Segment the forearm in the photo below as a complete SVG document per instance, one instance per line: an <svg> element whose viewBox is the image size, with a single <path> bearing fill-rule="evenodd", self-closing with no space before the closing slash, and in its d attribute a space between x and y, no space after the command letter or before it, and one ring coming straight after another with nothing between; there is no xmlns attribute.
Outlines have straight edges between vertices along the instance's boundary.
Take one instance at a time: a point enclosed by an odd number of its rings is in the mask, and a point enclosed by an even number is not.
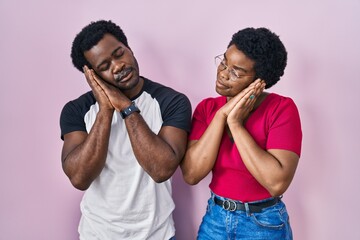
<svg viewBox="0 0 360 240"><path fill-rule="evenodd" d="M101 172L105 164L107 154L113 111L100 112L97 115L96 119L89 133L86 137L84 141L69 152L64 154L63 159L63 167L64 171L67 175L74 186L75 187L81 190L86 190L92 182Z"/></svg>
<svg viewBox="0 0 360 240"><path fill-rule="evenodd" d="M195 185L208 175L208 174L212 169L216 161L219 149L225 126L225 117L219 113L217 113L204 133L199 140L188 146L184 159L181 163L181 167L183 175L185 180L188 184Z"/></svg>
<svg viewBox="0 0 360 240"><path fill-rule="evenodd" d="M165 181L171 177L177 168L183 156L186 145L186 135L183 136L184 140L182 150L177 152L161 137L153 132L139 113L134 113L124 119L134 154L137 160L143 169L157 182L161 182Z"/></svg>
<svg viewBox="0 0 360 240"><path fill-rule="evenodd" d="M288 182L286 178L287 174L280 161L270 153L259 147L253 138L245 128L245 127L239 124L228 125L233 135L234 141L245 165L254 178L265 188L274 196L281 195L288 185L284 186Z"/></svg>

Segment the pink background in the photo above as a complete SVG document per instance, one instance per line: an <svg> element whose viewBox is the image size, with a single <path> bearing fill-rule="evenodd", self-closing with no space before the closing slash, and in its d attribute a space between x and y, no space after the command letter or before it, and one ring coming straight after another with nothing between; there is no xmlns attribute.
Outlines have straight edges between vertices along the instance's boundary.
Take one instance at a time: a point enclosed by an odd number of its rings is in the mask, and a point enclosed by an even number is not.
<svg viewBox="0 0 360 240"><path fill-rule="evenodd" d="M83 76L72 66L69 55L71 43L76 33L92 20L111 19L122 27L137 58L143 75L174 88L187 94L194 107L203 98L216 95L214 90L215 72L213 57L224 52L232 34L239 29L247 27L267 27L278 33L289 51L289 61L284 77L271 91L292 97L297 104L301 115L304 136L302 157L294 180L284 197L290 213L295 239L317 240L360 239L360 231L358 217L360 213L359 170L359 125L360 49L360 0L347 0L259 1L200 1L160 1L92 1L0 0L0 69L2 86L0 90L1 129L0 158L0 239L13 239L56 240L77 239L77 226L79 219L79 203L82 193L74 189L62 171L60 161L61 142L59 134L59 114L64 104L89 89ZM174 216L177 227L177 240L193 240L205 209L209 192L208 185L210 176L194 188L185 184L178 171L174 178L174 196L177 206Z"/></svg>

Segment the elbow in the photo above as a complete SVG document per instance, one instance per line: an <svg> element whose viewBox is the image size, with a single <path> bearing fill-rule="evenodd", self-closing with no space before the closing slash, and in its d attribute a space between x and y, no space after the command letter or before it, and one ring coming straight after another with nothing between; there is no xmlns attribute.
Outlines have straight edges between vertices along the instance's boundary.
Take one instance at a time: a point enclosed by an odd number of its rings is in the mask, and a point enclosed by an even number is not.
<svg viewBox="0 0 360 240"><path fill-rule="evenodd" d="M276 183L278 184L274 184L269 187L268 190L272 197L278 197L284 194L287 189L289 185L290 184L282 183Z"/></svg>
<svg viewBox="0 0 360 240"><path fill-rule="evenodd" d="M90 187L88 185L76 184L72 184L75 188L81 191L84 191L88 189Z"/></svg>
<svg viewBox="0 0 360 240"><path fill-rule="evenodd" d="M199 173L192 168L187 167L183 164L181 164L181 169L184 181L188 184L191 185L195 185L199 183L205 176L201 177L203 176L199 175L201 173Z"/></svg>
<svg viewBox="0 0 360 240"><path fill-rule="evenodd" d="M184 180L187 184L191 185L195 185L199 183L200 181L201 180L191 177L184 177Z"/></svg>
<svg viewBox="0 0 360 240"><path fill-rule="evenodd" d="M77 189L83 191L87 190L90 186L91 183L88 183L88 181L85 181L85 180L78 177L71 177L70 180L71 184Z"/></svg>
<svg viewBox="0 0 360 240"><path fill-rule="evenodd" d="M152 179L157 183L161 183L166 181L171 178L174 173L176 169L172 170L170 170L155 174L149 174Z"/></svg>
<svg viewBox="0 0 360 240"><path fill-rule="evenodd" d="M186 172L182 171L183 175L183 178L186 183L190 185L194 185L198 184L201 180L202 179L198 177L194 174L190 172Z"/></svg>
<svg viewBox="0 0 360 240"><path fill-rule="evenodd" d="M155 176L151 178L157 183L161 183L166 181L171 177L163 176Z"/></svg>
<svg viewBox="0 0 360 240"><path fill-rule="evenodd" d="M84 175L86 174L79 171L73 170L66 168L65 168L64 164L63 167L64 172L70 181L73 187L79 190L83 191L87 190L90 186L93 180L88 177L87 177Z"/></svg>

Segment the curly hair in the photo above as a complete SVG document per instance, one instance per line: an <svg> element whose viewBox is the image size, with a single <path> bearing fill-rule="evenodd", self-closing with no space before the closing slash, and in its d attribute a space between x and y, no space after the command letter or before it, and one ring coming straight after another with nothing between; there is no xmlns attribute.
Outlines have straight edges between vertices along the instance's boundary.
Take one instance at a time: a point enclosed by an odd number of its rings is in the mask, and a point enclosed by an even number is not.
<svg viewBox="0 0 360 240"><path fill-rule="evenodd" d="M277 35L266 28L246 28L239 31L233 35L228 47L234 44L238 50L242 51L246 56L255 62L254 66L254 70L256 74L256 78L260 78L266 82L266 88L269 88L275 84L279 81L281 76L284 74L284 70L287 64L287 52L283 44Z"/></svg>
<svg viewBox="0 0 360 240"><path fill-rule="evenodd" d="M90 63L85 59L84 52L91 49L95 45L104 37L104 35L108 33L112 35L123 44L130 49L128 45L127 38L121 28L117 25L110 21L100 20L99 21L93 22L83 28L76 36L72 44L71 53L72 63L79 71L83 72L83 66L86 65L91 67Z"/></svg>

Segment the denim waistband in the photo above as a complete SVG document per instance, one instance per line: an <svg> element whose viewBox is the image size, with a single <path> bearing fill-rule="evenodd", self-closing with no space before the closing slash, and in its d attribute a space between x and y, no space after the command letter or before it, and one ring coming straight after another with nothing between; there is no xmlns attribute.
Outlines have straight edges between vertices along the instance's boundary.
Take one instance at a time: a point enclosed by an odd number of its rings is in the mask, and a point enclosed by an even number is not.
<svg viewBox="0 0 360 240"><path fill-rule="evenodd" d="M281 197L274 197L252 202L243 202L226 198L219 196L212 192L211 191L211 196L215 204L221 206L224 210L231 211L244 211L252 213L260 213L265 208L271 207L281 201Z"/></svg>

